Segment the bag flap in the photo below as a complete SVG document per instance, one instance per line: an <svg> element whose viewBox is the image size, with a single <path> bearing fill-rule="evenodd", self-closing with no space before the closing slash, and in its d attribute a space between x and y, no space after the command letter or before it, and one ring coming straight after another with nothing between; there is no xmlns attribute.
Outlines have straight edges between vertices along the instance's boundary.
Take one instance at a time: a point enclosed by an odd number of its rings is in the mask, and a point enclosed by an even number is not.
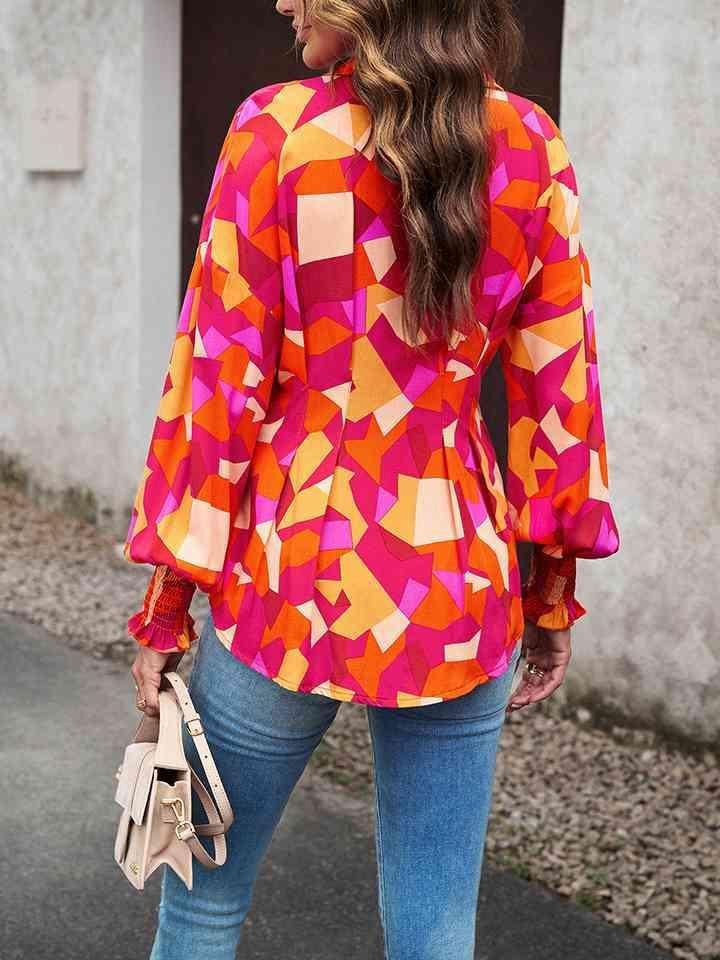
<svg viewBox="0 0 720 960"><path fill-rule="evenodd" d="M155 767L155 755L154 751L145 756L141 764L135 784L130 807L131 818L137 825L142 825L148 800L153 783Z"/></svg>
<svg viewBox="0 0 720 960"><path fill-rule="evenodd" d="M147 742L131 742L125 749L124 755L115 795L115 801L127 810L130 806L141 766L146 757L154 755L156 744Z"/></svg>

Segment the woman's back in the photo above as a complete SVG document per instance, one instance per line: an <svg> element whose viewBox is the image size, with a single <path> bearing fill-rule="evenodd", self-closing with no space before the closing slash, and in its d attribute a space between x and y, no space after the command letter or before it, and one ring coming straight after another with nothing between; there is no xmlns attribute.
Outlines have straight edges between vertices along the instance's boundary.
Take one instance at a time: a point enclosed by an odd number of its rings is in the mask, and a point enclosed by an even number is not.
<svg viewBox="0 0 720 960"><path fill-rule="evenodd" d="M331 87L326 76L268 86L247 97L233 118L216 170L147 463L128 534L127 559L166 565L208 590L217 635L237 657L287 688L380 705L411 706L456 697L503 671L524 627L516 539L539 543L538 560L563 580L569 558L608 556L619 544L607 493L607 470L588 266L579 238L577 184L559 129L541 107L496 85L488 91L495 152L488 184L489 240L474 282L477 328L469 335L416 347L405 341L401 324L406 254L398 188L379 171L367 142L371 114L352 88L352 59ZM508 475L505 489L478 403L482 375L499 348L506 378L509 409ZM564 591L526 598L526 607L564 626L585 611Z"/></svg>

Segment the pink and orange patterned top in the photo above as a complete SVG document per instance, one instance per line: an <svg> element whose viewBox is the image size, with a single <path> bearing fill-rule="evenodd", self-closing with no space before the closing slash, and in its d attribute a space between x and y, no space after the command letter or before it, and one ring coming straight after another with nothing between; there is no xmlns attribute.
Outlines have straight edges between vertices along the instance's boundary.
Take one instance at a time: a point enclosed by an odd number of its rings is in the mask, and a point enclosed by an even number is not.
<svg viewBox="0 0 720 960"><path fill-rule="evenodd" d="M526 619L551 629L569 626L586 612L574 595L576 558L604 558L619 550L618 530L611 510L589 266L580 238L576 176L559 128L540 106L495 84L488 91L496 154L488 189L491 238L476 273L476 330L449 343L428 342L420 352L405 341L400 326L405 251L397 188L381 174L366 143L370 114L352 87L352 58L342 64L332 92L328 75L268 85L245 98L232 119L215 172L125 548L128 561L156 565L143 608L128 623L136 639L159 650L186 649L196 636L187 608L196 586L207 593L216 632L231 654L285 688L380 706L404 707L454 698L505 671ZM498 349L506 379L509 411L508 466L505 485L478 401L482 376ZM516 541L535 543L530 580L522 592Z"/></svg>

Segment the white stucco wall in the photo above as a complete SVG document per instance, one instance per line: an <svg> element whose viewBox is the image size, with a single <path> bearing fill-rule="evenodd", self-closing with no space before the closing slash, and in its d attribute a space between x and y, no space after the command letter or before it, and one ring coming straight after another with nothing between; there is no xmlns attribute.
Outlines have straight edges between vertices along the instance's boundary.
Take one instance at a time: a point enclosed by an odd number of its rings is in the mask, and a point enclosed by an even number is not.
<svg viewBox="0 0 720 960"><path fill-rule="evenodd" d="M610 490L621 535L621 551L609 559L579 562L578 593L589 613L574 629L574 663L568 691L616 708L626 717L657 723L690 736L716 741L720 730L720 633L716 604L718 529L718 411L720 404L718 325L720 310L717 215L720 209L719 10L715 0L697 0L681 7L671 0L606 0L604 4L567 0L563 50L561 126L578 174L584 244L590 262L608 447Z"/></svg>
<svg viewBox="0 0 720 960"><path fill-rule="evenodd" d="M92 489L101 507L122 511L139 476L150 417L161 391L161 365L167 362L170 330L176 318L179 265L179 0L63 0L4 0L0 14L0 113L4 120L0 143L0 186L7 252L0 266L0 451L18 457L38 485L55 491L74 486ZM29 173L23 170L21 152L22 105L32 83L65 76L81 77L87 90L86 169L77 173ZM141 402L143 385L151 383L152 401ZM164 345L156 342L160 329Z"/></svg>

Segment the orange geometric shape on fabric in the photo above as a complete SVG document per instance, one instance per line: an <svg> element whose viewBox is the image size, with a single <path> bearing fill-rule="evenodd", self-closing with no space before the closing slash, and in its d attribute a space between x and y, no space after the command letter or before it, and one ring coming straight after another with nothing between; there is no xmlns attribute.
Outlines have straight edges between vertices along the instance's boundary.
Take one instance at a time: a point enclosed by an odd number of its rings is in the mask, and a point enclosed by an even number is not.
<svg viewBox="0 0 720 960"><path fill-rule="evenodd" d="M205 429L218 440L227 440L230 435L229 429L227 401L221 388L217 385L212 397L204 403L193 414L193 422Z"/></svg>
<svg viewBox="0 0 720 960"><path fill-rule="evenodd" d="M474 680L479 683L487 680L488 676L479 664L473 664L471 672L468 668L467 664L461 661L451 661L442 663L430 668L421 690L421 696L447 696L447 692L456 690L461 687L470 685Z"/></svg>
<svg viewBox="0 0 720 960"><path fill-rule="evenodd" d="M294 185L295 193L299 195L319 195L331 193L343 193L347 188L346 176L337 160L333 159L330 160L322 160L309 164Z"/></svg>
<svg viewBox="0 0 720 960"><path fill-rule="evenodd" d="M400 437L405 436L405 428L403 424L399 424L386 435L383 434L375 418L370 416L368 423L367 430L364 438L356 440L346 439L344 443L349 454L376 482L380 483L382 461L386 453Z"/></svg>
<svg viewBox="0 0 720 960"><path fill-rule="evenodd" d="M319 545L319 534L313 530L305 529L292 534L282 543L280 568L282 572L289 567L295 567L303 565L317 556Z"/></svg>
<svg viewBox="0 0 720 960"><path fill-rule="evenodd" d="M432 577L428 592L413 614L413 623L421 626L439 630L446 629L463 616L447 589L437 577Z"/></svg>
<svg viewBox="0 0 720 960"><path fill-rule="evenodd" d="M374 635L370 632L362 655L346 659L345 664L348 671L374 698L376 695L383 672L405 651L405 633L401 634L389 648L384 651L380 648Z"/></svg>
<svg viewBox="0 0 720 960"><path fill-rule="evenodd" d="M304 338L306 346L312 355L321 355L352 336L352 330L327 316L322 316L305 328Z"/></svg>
<svg viewBox="0 0 720 960"><path fill-rule="evenodd" d="M468 562L473 569L480 571L482 575L489 579L497 596L501 596L505 589L502 574L497 555L490 545L476 535L471 541L468 556Z"/></svg>
<svg viewBox="0 0 720 960"><path fill-rule="evenodd" d="M340 413L337 404L318 390L310 389L308 393L304 422L305 429L309 432L324 430L328 425Z"/></svg>
<svg viewBox="0 0 720 960"><path fill-rule="evenodd" d="M284 602L274 622L266 630L264 643L271 643L277 640L281 640L286 650L297 649L301 647L310 635L310 624L306 617L289 602Z"/></svg>
<svg viewBox="0 0 720 960"><path fill-rule="evenodd" d="M190 445L185 436L185 423L183 417L178 419L173 435L167 439L159 437L152 442L152 452L160 465L169 488L173 486L178 468L183 467L190 452Z"/></svg>

